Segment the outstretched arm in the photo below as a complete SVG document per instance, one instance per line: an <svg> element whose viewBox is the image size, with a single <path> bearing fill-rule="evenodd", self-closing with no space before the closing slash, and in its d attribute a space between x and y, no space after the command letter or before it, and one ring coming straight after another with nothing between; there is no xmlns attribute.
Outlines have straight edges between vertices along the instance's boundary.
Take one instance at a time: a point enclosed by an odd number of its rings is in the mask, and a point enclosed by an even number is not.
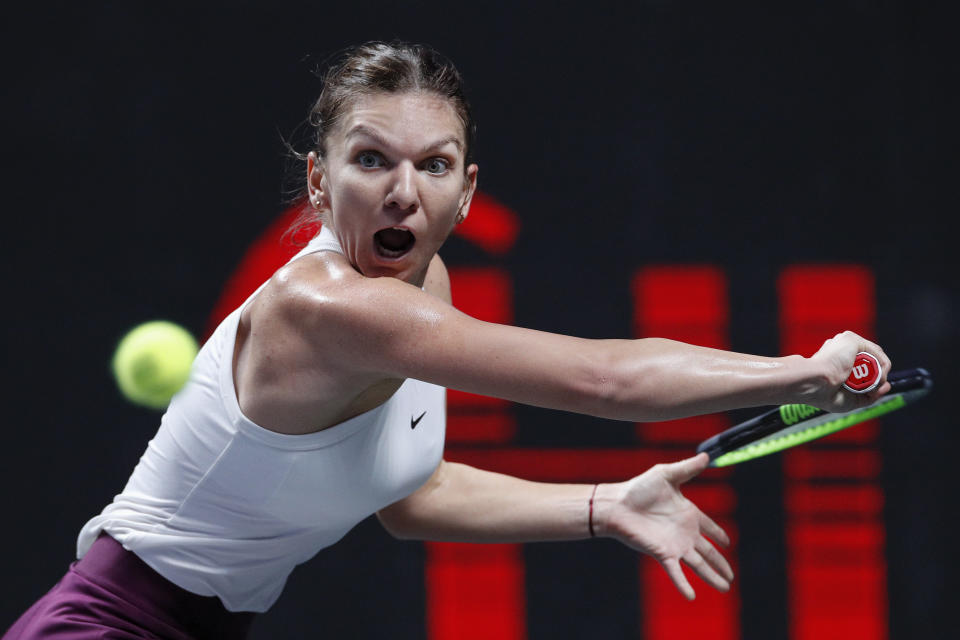
<svg viewBox="0 0 960 640"><path fill-rule="evenodd" d="M368 279L351 273L323 287L323 295L288 296L301 303L288 313L301 337L296 353L305 361L304 370L324 362L321 381L328 379L334 362L339 377L376 380L414 378L452 388L538 406L627 421L665 420L744 407L801 402L833 411L847 410L871 402L890 388L886 383L870 394L861 397L839 391L859 351L870 351L880 359L885 377L890 363L878 346L848 331L831 339L811 359L796 355L779 358L763 357L695 346L665 339L591 340L485 322L471 318L439 299L393 278Z"/></svg>
<svg viewBox="0 0 960 640"><path fill-rule="evenodd" d="M527 542L583 539L590 536L590 500L595 485L536 483L455 463L442 462L430 480L411 496L380 511L378 515L387 530L398 538L467 542ZM599 485L593 499L593 525L596 535L614 538L657 559L684 596L692 600L694 592L680 568L681 560L710 585L722 591L728 590L733 574L729 564L711 543L710 539L724 546L730 544L726 533L680 493L679 486L706 468L708 459L705 454L673 464L658 465L627 482Z"/></svg>

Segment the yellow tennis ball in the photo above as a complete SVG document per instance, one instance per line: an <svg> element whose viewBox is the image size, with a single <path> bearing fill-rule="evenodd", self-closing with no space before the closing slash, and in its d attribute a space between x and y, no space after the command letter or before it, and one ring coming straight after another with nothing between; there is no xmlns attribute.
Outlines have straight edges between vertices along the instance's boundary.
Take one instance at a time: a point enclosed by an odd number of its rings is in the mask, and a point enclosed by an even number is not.
<svg viewBox="0 0 960 640"><path fill-rule="evenodd" d="M156 409L164 409L174 395L180 390L187 380L194 360L198 352L197 342L190 333L179 325L166 321L152 321L137 326L125 335L118 344L112 362L112 367L119 389L127 399L136 404Z"/></svg>

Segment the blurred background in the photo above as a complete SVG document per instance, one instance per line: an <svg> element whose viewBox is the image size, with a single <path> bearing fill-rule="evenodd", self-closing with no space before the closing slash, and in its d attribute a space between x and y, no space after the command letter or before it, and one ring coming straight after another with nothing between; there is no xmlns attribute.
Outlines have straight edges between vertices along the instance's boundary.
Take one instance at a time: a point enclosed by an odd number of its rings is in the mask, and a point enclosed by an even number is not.
<svg viewBox="0 0 960 640"><path fill-rule="evenodd" d="M4 232L3 397L7 430L0 478L7 515L2 528L7 578L0 590L0 627L5 628L60 577L73 557L78 529L119 492L159 423L160 413L129 405L117 391L108 366L116 342L131 326L155 318L173 319L202 340L219 317L290 255L277 238L291 205L284 190L286 152L320 87L314 71L342 47L378 38L429 43L453 58L465 76L479 123L480 202L442 254L453 272L455 304L477 317L586 337L664 336L765 355L812 352L837 330L854 329L878 339L898 367L926 366L938 387L922 404L819 444L702 476L686 492L734 534L735 589L724 596L695 581L696 602L681 601L654 563L610 541L533 545L443 545L393 541L372 518L293 573L284 597L255 624L253 638L688 638L912 638L949 636L958 564L951 479L958 422L948 403L957 383L957 259L948 218L955 214L957 102L955 24L937 4L847 1L782 7L653 0L627 6L506 4L230 2L174 9L154 3L20 3L4 10L0 44L3 49ZM522 407L451 393L447 457L535 479L586 482L622 480L655 463L686 457L701 439L756 410L665 424L633 425Z"/></svg>

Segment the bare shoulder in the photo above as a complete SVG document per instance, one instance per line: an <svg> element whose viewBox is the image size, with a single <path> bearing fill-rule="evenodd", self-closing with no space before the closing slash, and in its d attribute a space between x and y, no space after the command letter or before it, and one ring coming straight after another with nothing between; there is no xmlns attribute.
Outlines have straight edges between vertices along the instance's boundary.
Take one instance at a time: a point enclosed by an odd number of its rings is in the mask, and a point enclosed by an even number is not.
<svg viewBox="0 0 960 640"><path fill-rule="evenodd" d="M251 320L272 329L286 328L298 331L309 328L309 324L316 319L318 313L335 309L338 303L349 297L350 289L364 279L352 269L341 256L327 252L307 255L287 264L276 272L250 306Z"/></svg>
<svg viewBox="0 0 960 640"><path fill-rule="evenodd" d="M300 258L278 271L261 293L252 310L252 316L271 329L281 329L304 335L315 346L325 347L332 356L344 345L345 334L362 337L365 332L391 332L403 315L449 305L450 287L448 273L439 257L434 257L429 266L423 289L391 277L368 278L359 273L339 254L326 253ZM352 355L345 364L352 365L359 361L357 351L350 349ZM443 306L438 299L448 304Z"/></svg>
<svg viewBox="0 0 960 640"><path fill-rule="evenodd" d="M283 433L307 433L338 423L377 404L382 394L388 396L395 384L390 377L362 369L343 344L355 342L350 333L361 325L360 320L372 297L370 279L362 277L339 255L326 253L305 256L280 269L251 303L241 318L234 355L234 375L239 404L245 415L263 427Z"/></svg>
<svg viewBox="0 0 960 640"><path fill-rule="evenodd" d="M304 433L335 424L384 402L407 377L417 377L416 356L430 350L427 345L438 340L440 327L455 326L459 317L450 304L449 281L443 262L436 258L430 263L424 289L391 277L369 278L359 274L340 254L324 253L304 256L280 269L261 291L241 317L234 357L234 371L238 400L245 415L262 426L283 433Z"/></svg>
<svg viewBox="0 0 960 640"><path fill-rule="evenodd" d="M341 376L363 369L362 351L355 348L358 339L363 343L363 334L375 327L388 328L402 306L412 304L407 297L414 292L427 299L417 288L391 278L369 278L360 274L339 254L327 252L304 256L279 269L250 306L249 313L250 338L262 352L264 365L271 365L288 372L303 368L317 375Z"/></svg>

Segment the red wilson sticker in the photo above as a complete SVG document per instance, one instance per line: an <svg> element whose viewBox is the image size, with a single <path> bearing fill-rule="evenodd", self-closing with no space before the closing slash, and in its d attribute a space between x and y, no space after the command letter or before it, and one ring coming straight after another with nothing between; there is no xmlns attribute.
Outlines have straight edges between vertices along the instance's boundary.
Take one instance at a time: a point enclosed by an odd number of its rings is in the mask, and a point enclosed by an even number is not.
<svg viewBox="0 0 960 640"><path fill-rule="evenodd" d="M877 357L865 352L859 352L856 357L853 368L850 375L843 386L848 390L854 393L866 393L876 388L879 384L881 376L881 367Z"/></svg>

